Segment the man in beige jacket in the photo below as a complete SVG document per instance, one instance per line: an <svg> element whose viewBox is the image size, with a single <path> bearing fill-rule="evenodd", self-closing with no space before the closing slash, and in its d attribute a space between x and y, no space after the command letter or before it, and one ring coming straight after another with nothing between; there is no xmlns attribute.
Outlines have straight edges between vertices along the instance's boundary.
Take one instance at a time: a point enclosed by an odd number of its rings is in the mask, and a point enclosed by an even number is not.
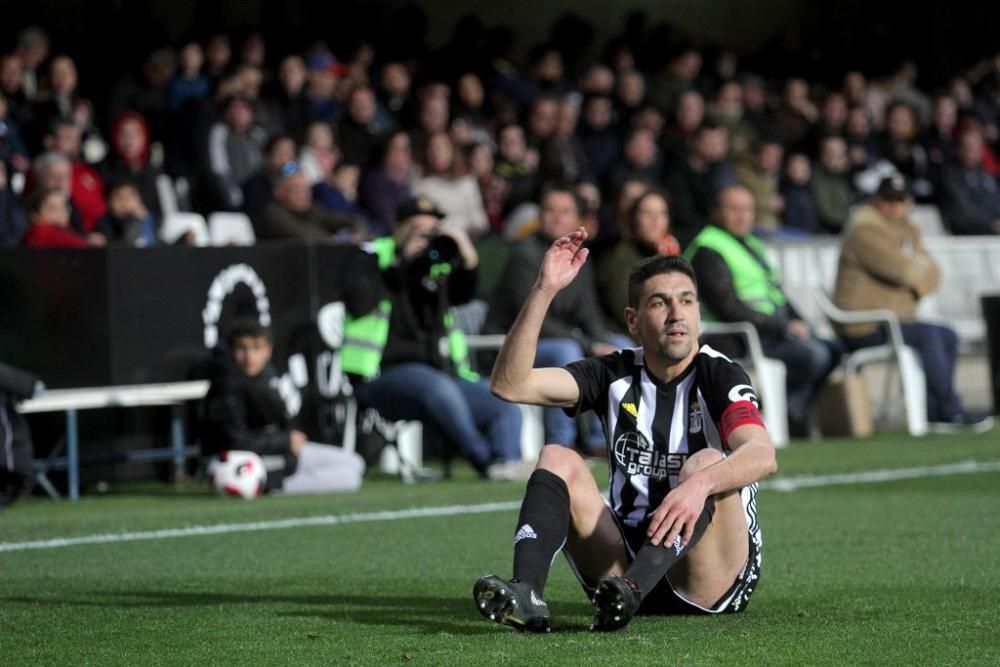
<svg viewBox="0 0 1000 667"><path fill-rule="evenodd" d="M907 218L912 201L903 176L896 175L883 179L872 201L856 212L843 238L833 301L844 310L887 309L895 313L899 319L905 344L914 348L920 357L927 379L928 418L933 429L940 432L953 432L966 429L987 430L992 426L992 417L967 412L954 389L953 379L958 353L958 337L950 327L915 320L919 300L937 289L941 276L939 267L923 244L919 228ZM838 331L851 350L881 344L887 340L887 332L878 324L839 325Z"/></svg>

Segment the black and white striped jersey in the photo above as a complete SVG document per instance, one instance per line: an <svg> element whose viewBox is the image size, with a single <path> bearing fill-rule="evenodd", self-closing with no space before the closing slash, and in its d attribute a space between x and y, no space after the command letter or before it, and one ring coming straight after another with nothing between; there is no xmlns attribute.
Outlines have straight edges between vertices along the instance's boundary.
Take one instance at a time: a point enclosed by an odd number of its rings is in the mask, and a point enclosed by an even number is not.
<svg viewBox="0 0 1000 667"><path fill-rule="evenodd" d="M609 500L612 509L627 526L644 526L648 516L677 484L680 470L689 456L708 446L728 454L727 437L737 426L749 423L763 425L758 412L759 403L748 376L741 366L705 344L685 372L667 384L652 376L645 368L642 348L625 349L609 355L584 359L566 366L580 388L579 404L567 412L574 413L593 409L601 419L607 437L610 473ZM759 545L760 536L755 503L757 485L753 484L740 491L751 535Z"/></svg>

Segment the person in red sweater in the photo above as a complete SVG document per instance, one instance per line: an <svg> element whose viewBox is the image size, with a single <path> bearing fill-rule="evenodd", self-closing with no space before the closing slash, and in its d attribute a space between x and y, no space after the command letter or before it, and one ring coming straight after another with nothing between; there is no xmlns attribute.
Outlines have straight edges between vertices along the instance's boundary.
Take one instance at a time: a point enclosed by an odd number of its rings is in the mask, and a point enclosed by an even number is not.
<svg viewBox="0 0 1000 667"><path fill-rule="evenodd" d="M84 237L70 227L69 205L64 193L56 189L38 187L27 200L28 213L31 224L23 240L24 246L38 248L82 248L105 245L104 236L95 233Z"/></svg>

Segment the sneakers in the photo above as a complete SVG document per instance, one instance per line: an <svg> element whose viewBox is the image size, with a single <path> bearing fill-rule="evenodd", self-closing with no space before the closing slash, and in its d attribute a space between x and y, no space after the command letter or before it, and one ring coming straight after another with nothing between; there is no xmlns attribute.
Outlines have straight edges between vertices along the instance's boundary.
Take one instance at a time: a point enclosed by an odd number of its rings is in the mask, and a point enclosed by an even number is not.
<svg viewBox="0 0 1000 667"><path fill-rule="evenodd" d="M942 422L931 422L928 424L929 430L935 433L947 434L958 433L982 433L990 430L993 426L994 422L994 418L990 415L984 413L968 412L963 412L954 416L951 420Z"/></svg>
<svg viewBox="0 0 1000 667"><path fill-rule="evenodd" d="M483 616L498 623L508 625L518 630L540 633L551 632L551 621L548 606L527 583L516 580L506 581L494 575L487 575L480 578L474 585L473 596L478 609Z"/></svg>
<svg viewBox="0 0 1000 667"><path fill-rule="evenodd" d="M529 478L535 468L535 462L524 460L513 460L494 463L488 466L485 472L486 479L498 481L510 481L525 480Z"/></svg>
<svg viewBox="0 0 1000 667"><path fill-rule="evenodd" d="M597 632L607 632L620 630L626 626L639 607L642 600L642 594L635 582L627 578L619 576L609 576L601 580L598 585L592 601L596 610L590 630Z"/></svg>

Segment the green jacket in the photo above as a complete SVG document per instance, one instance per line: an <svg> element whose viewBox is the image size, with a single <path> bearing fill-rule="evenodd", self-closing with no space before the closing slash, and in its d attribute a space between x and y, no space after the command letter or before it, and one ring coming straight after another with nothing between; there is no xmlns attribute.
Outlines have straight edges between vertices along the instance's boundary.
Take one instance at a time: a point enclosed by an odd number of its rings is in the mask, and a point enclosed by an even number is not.
<svg viewBox="0 0 1000 667"><path fill-rule="evenodd" d="M348 317L344 329L344 341L341 350L341 364L344 371L369 379L376 377L379 373L382 356L388 338L392 308L391 300L385 297L371 313L357 318ZM475 382L479 377L470 367L468 345L463 332L456 328L454 309L449 309L442 317L448 341L449 355L458 377ZM372 242L377 258L379 269L383 271L392 265L396 256L396 243L392 237L381 237ZM435 265L431 271L446 271L445 265Z"/></svg>

